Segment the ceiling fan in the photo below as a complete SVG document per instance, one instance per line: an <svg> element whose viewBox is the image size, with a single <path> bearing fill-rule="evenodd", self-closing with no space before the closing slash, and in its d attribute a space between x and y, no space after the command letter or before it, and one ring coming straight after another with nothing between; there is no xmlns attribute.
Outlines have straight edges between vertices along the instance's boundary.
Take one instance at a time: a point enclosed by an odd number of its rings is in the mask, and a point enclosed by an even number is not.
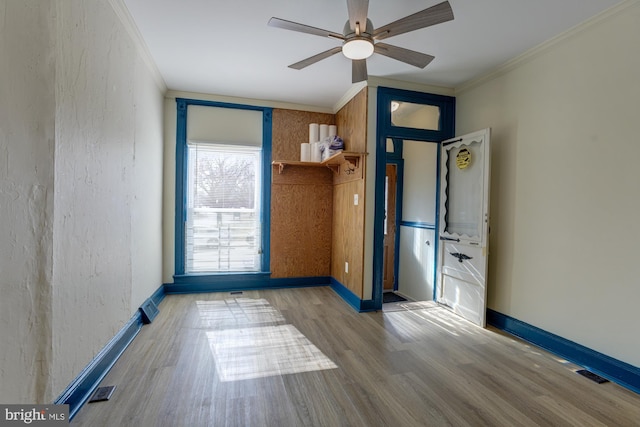
<svg viewBox="0 0 640 427"><path fill-rule="evenodd" d="M352 83L367 80L367 73L366 58L375 53L421 68L426 67L434 58L433 56L407 49L379 42L384 39L426 27L449 21L454 19L453 12L448 1L446 1L378 28L374 28L372 23L367 17L369 0L347 0L349 19L346 23L342 34L274 17L268 21L269 26L341 40L343 44L300 61L288 67L299 70L341 52L348 58L352 60Z"/></svg>

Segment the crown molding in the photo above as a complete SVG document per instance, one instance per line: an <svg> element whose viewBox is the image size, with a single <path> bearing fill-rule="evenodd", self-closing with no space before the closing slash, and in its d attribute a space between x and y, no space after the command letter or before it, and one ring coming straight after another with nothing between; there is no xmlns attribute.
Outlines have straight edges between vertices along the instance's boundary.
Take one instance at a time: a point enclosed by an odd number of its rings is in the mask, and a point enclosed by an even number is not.
<svg viewBox="0 0 640 427"><path fill-rule="evenodd" d="M186 98L203 100L217 102L223 102L237 104L293 110L333 114L335 113L331 108L321 107L311 105L256 99L236 97L223 95L210 94L171 90L168 90L165 94L165 99Z"/></svg>
<svg viewBox="0 0 640 427"><path fill-rule="evenodd" d="M368 86L368 81L358 82L359 83L352 84L348 91L343 94L342 96L334 106L333 109L333 114L335 114L341 109L353 98L364 88Z"/></svg>
<svg viewBox="0 0 640 427"><path fill-rule="evenodd" d="M398 89L442 95L449 96L454 96L454 89L448 87L431 85L404 81L374 76L369 76L368 85L372 87L388 87Z"/></svg>
<svg viewBox="0 0 640 427"><path fill-rule="evenodd" d="M158 87L163 93L167 93L167 86L151 54L149 49L123 0L109 0L110 5L132 39L138 50L143 61L147 66L152 75L155 82Z"/></svg>

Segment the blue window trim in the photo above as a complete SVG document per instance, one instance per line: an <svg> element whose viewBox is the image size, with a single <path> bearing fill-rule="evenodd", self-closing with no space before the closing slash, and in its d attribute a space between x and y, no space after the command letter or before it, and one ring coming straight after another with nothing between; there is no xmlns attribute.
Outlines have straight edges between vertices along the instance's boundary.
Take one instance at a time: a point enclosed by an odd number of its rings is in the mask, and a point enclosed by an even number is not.
<svg viewBox="0 0 640 427"><path fill-rule="evenodd" d="M386 150L386 138L394 138L439 143L454 136L455 132L455 98L453 97L383 87L379 87L377 93L377 107L376 164L374 222L373 262L373 283L372 296L373 306L377 309L381 309L382 305L383 277L383 255L384 195L384 180L387 160L392 156L388 156ZM394 126L391 122L391 104L393 100L410 102L420 104L435 105L441 107L440 124L440 131L426 130ZM440 150L438 150L437 160L436 207L436 230L438 226L439 218L438 200L439 201ZM438 251L438 239L435 239L434 253L437 258ZM434 270L434 284L436 278Z"/></svg>
<svg viewBox="0 0 640 427"><path fill-rule="evenodd" d="M193 105L259 111L263 112L262 161L262 204L261 209L262 239L261 273L268 274L270 267L270 222L271 200L271 178L272 170L271 166L272 148L272 108L256 106L182 98L176 98L177 108L176 147L175 215L175 257L174 278L188 276L185 272L185 257L184 236L187 211L186 207L187 167L187 119L188 106ZM219 274L213 273L204 276L214 280L220 276L228 277L228 273ZM198 275L201 280L203 275ZM237 274L247 274L241 272Z"/></svg>

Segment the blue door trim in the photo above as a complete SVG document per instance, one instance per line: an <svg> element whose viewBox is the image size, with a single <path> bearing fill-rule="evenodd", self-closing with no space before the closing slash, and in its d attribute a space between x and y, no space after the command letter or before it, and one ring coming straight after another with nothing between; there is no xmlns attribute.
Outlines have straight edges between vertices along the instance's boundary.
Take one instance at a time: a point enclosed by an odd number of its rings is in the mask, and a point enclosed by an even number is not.
<svg viewBox="0 0 640 427"><path fill-rule="evenodd" d="M376 157L375 168L376 172L375 183L373 258L373 283L372 296L373 306L378 309L382 309L383 273L383 251L384 199L384 181L386 164L388 160L386 149L386 142L387 138L422 141L436 143L453 137L455 130L455 98L447 96L408 91L383 87L379 87L377 94L377 108ZM391 100L404 101L421 104L436 105L440 107L440 130L436 131L393 126L391 122ZM436 185L436 230L438 225L439 217L438 201L439 197L439 178L440 150L438 150L437 163L437 169L438 179ZM435 239L434 260L438 250L438 239ZM434 268L434 284L436 278Z"/></svg>

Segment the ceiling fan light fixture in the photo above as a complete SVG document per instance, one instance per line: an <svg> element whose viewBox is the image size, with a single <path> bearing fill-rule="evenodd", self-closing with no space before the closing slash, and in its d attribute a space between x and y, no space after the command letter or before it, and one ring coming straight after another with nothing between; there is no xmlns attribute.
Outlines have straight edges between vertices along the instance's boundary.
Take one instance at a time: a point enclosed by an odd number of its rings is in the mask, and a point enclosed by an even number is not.
<svg viewBox="0 0 640 427"><path fill-rule="evenodd" d="M342 48L342 54L349 59L356 60L360 60L365 59L369 57L373 54L374 50L374 45L372 41L366 38L362 37L353 37L346 41L345 42Z"/></svg>

